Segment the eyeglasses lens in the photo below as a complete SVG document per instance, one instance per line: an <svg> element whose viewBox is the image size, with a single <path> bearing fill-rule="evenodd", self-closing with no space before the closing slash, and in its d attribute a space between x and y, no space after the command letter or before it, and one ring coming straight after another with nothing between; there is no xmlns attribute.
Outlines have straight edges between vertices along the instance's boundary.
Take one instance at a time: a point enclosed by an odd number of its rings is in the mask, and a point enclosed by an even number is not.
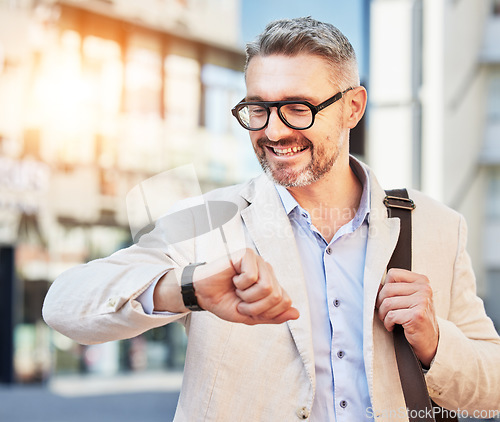
<svg viewBox="0 0 500 422"><path fill-rule="evenodd" d="M299 129L308 127L312 124L313 114L308 106L301 104L285 104L280 107L279 112L280 118L287 124ZM266 126L270 109L259 105L246 105L238 108L238 115L240 123L247 129L258 130L262 129Z"/></svg>

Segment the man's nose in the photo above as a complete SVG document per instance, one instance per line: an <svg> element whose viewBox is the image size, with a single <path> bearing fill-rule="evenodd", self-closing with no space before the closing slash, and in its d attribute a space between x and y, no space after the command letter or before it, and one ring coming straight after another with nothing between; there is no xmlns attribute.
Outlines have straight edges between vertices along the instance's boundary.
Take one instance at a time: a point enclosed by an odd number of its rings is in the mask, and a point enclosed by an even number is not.
<svg viewBox="0 0 500 422"><path fill-rule="evenodd" d="M270 114L268 124L265 129L265 133L268 139L272 141L277 141L285 137L290 135L293 130L286 125L279 117L277 109L273 106L270 110Z"/></svg>

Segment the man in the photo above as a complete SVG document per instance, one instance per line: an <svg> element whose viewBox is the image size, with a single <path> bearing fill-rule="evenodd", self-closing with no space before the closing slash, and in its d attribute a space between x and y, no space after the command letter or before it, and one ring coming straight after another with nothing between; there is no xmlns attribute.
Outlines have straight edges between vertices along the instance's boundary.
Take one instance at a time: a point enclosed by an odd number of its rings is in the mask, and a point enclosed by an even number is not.
<svg viewBox="0 0 500 422"><path fill-rule="evenodd" d="M44 306L44 317L51 326L82 343L94 343L130 337L175 320L185 324L189 338L183 384L175 421L322 421L406 420L405 403L399 380L391 332L395 324L402 324L407 338L425 369L429 394L438 404L454 410L500 409L500 339L475 292L475 281L465 248L466 232L463 217L417 192L410 193L417 206L413 214L413 272L397 269L385 272L399 235L399 219L388 218L383 201L385 194L370 169L349 155L349 131L361 120L368 96L359 83L355 54L348 40L333 26L307 18L271 22L255 43L247 45L246 98L232 110L236 118L250 133L251 142L265 174L245 184L207 193L205 201L230 201L238 206L239 214L224 228L229 245L239 237L251 247L226 258L223 243L203 235L170 245L168 218L158 220L156 227L135 246L103 259L67 271L51 287ZM195 288L181 293L180 281ZM189 312L185 305L203 308L203 312Z"/></svg>

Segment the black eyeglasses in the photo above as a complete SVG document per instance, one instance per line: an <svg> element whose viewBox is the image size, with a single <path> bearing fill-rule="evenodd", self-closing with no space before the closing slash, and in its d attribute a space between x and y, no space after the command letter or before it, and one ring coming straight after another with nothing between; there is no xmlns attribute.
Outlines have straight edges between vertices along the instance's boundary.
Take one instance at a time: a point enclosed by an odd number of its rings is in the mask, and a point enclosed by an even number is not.
<svg viewBox="0 0 500 422"><path fill-rule="evenodd" d="M352 87L336 94L320 104L315 106L306 101L278 101L274 102L252 101L248 102L242 101L235 106L231 111L243 128L252 131L258 131L264 129L268 124L271 111L270 107L276 107L278 115L283 123L287 126L295 130L304 130L310 128L314 123L315 115L325 108L341 99L345 93L353 89Z"/></svg>

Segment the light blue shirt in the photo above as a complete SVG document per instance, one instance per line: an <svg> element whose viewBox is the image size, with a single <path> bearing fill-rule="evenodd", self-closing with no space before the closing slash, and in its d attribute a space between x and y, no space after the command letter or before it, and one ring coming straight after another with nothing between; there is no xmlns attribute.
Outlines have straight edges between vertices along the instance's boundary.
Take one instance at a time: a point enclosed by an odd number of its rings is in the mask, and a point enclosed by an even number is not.
<svg viewBox="0 0 500 422"><path fill-rule="evenodd" d="M363 357L363 280L368 232L368 216L370 208L369 190L369 179L365 170L356 161L351 161L351 166L364 186L359 208L353 219L340 228L329 243L324 238L313 225L309 213L303 209L284 187L276 186L286 212L291 222L301 259L307 286L310 307L316 378L316 392L310 418L311 422L374 421L366 414L371 405Z"/></svg>

